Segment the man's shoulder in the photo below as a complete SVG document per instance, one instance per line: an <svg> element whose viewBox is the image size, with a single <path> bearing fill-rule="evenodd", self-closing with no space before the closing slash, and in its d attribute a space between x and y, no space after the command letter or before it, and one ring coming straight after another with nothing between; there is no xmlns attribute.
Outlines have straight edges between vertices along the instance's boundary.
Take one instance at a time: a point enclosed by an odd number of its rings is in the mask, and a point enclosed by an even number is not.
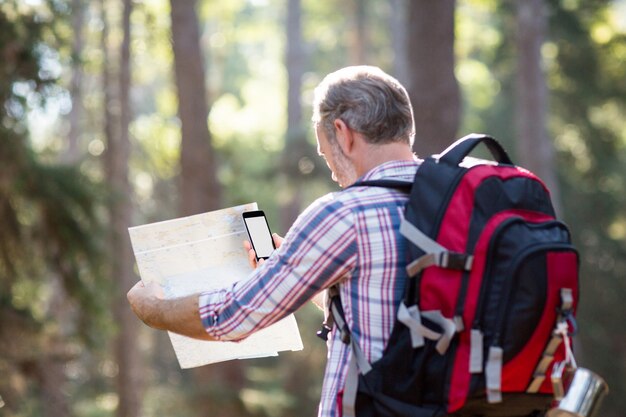
<svg viewBox="0 0 626 417"><path fill-rule="evenodd" d="M349 210L346 204L347 201L346 196L344 191L334 191L326 194L318 198L305 209L302 215L307 216L323 216L332 214L337 215L346 214Z"/></svg>
<svg viewBox="0 0 626 417"><path fill-rule="evenodd" d="M406 197L404 192L381 187L349 187L343 190L328 193L318 198L305 209L299 217L299 223L303 222L316 224L331 216L335 220L343 217L347 222L355 212L359 212L380 204L394 204ZM360 179L369 181L378 180L386 180L411 182L422 161L418 158L412 161L391 161L380 165ZM396 195L390 196L390 191Z"/></svg>
<svg viewBox="0 0 626 417"><path fill-rule="evenodd" d="M318 198L305 209L298 217L284 238L288 241L295 241L313 236L323 236L332 235L334 230L343 230L342 234L352 230L353 220L352 212L344 203L341 192L332 192Z"/></svg>

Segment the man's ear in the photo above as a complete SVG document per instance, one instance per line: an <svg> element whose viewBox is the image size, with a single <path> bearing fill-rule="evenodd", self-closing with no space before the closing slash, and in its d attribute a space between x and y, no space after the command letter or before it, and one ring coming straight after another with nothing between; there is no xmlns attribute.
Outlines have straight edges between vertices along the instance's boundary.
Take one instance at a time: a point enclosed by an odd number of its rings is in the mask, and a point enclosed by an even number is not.
<svg viewBox="0 0 626 417"><path fill-rule="evenodd" d="M335 119L334 126L336 134L336 138L337 142L345 155L349 155L354 147L354 132L343 120L339 119Z"/></svg>

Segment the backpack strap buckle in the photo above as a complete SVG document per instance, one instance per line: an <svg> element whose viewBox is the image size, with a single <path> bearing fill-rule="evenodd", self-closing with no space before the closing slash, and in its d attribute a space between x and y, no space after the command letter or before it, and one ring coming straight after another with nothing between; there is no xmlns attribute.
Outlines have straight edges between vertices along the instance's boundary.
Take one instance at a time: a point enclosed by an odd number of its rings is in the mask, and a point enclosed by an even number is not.
<svg viewBox="0 0 626 417"><path fill-rule="evenodd" d="M323 340L324 341L328 341L328 336L331 330L331 329L326 322L323 322L321 329L316 332L316 336Z"/></svg>
<svg viewBox="0 0 626 417"><path fill-rule="evenodd" d="M440 252L428 253L416 259L407 266L407 273L411 276L415 276L424 269L433 265L445 268L466 271L470 271L472 266L474 257L464 253L454 252L445 250Z"/></svg>
<svg viewBox="0 0 626 417"><path fill-rule="evenodd" d="M468 271L471 270L473 262L473 256L463 253L447 251L440 254L440 262L442 262L438 265L445 268Z"/></svg>

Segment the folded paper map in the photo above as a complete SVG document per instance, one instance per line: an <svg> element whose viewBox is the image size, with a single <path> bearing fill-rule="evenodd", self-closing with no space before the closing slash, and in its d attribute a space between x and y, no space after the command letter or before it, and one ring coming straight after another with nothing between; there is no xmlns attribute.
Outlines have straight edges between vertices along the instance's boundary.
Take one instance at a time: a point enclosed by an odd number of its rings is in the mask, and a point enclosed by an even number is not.
<svg viewBox="0 0 626 417"><path fill-rule="evenodd" d="M257 203L252 203L206 213L128 228L141 279L145 283L155 281L163 286L167 298L173 298L209 290L226 287L250 274L251 270L242 242L248 238L241 216L244 211L257 210ZM181 368L190 368L227 360L271 356L276 356L278 351L299 350L303 348L295 317L289 316L239 342L212 342L193 339L169 332L169 336Z"/></svg>

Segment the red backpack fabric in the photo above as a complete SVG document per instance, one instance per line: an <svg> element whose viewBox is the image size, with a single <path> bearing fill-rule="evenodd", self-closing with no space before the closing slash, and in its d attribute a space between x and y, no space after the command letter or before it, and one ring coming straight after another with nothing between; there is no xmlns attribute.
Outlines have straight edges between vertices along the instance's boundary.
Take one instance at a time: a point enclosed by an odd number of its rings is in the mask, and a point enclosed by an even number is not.
<svg viewBox="0 0 626 417"><path fill-rule="evenodd" d="M353 186L377 186L410 189L410 196L400 232L409 240L411 257L405 294L388 344L381 359L369 365L357 345L352 340L352 360L343 396L343 417L435 417L451 414L462 416L526 416L543 414L553 400L550 374L553 366L565 358L564 338L570 343L570 336L555 332L558 323L573 331L578 295L578 253L572 244L568 228L556 219L547 188L534 174L513 164L502 146L493 137L473 134L458 140L441 154L427 158L417 172L413 184L381 180L357 183ZM331 312L339 329L348 336L339 296L331 297ZM467 156L480 142L487 146L496 162L475 159Z"/></svg>

